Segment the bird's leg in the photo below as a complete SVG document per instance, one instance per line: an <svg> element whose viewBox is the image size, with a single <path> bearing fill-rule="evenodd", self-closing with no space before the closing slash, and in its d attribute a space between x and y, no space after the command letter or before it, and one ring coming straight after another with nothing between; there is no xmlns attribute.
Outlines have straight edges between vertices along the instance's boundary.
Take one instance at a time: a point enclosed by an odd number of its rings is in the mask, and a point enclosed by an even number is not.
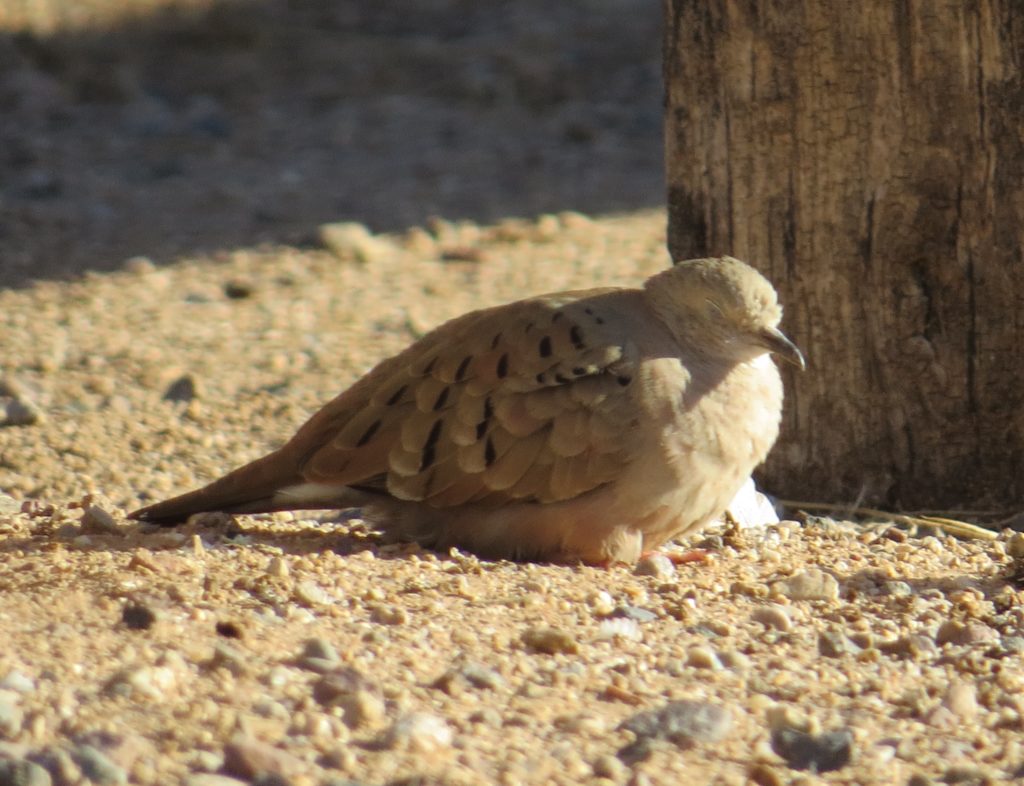
<svg viewBox="0 0 1024 786"><path fill-rule="evenodd" d="M680 565L694 563L705 563L710 561L710 552L705 549L693 549L683 552L666 552L658 550L651 550L642 552L641 558L647 558L656 555L660 555L664 556L675 565Z"/></svg>

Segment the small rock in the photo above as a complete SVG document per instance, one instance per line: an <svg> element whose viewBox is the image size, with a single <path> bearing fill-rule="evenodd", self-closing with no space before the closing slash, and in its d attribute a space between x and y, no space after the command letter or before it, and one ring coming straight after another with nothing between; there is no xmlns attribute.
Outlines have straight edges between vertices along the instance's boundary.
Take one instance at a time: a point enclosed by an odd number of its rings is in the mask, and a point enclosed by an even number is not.
<svg viewBox="0 0 1024 786"><path fill-rule="evenodd" d="M377 686L356 670L350 667L346 667L338 671L326 675L314 683L312 690L314 699L325 708L338 707L342 709L344 723L351 728L377 725L385 718L386 708Z"/></svg>
<svg viewBox="0 0 1024 786"><path fill-rule="evenodd" d="M638 623L642 623L651 622L658 619L658 615L654 612L640 607L632 606L618 606L611 615L614 617L632 620Z"/></svg>
<svg viewBox="0 0 1024 786"><path fill-rule="evenodd" d="M156 620L156 615L154 611L147 606L139 603L130 603L123 608L122 613L122 621L125 626L132 630L147 630L151 628Z"/></svg>
<svg viewBox="0 0 1024 786"><path fill-rule="evenodd" d="M227 773L245 779L254 779L268 775L275 775L287 778L302 771L305 767L302 761L288 752L256 739L242 736L237 736L224 747L224 768Z"/></svg>
<svg viewBox="0 0 1024 786"><path fill-rule="evenodd" d="M784 726L771 731L771 745L774 752L784 759L790 768L818 773L837 770L849 764L852 755L853 735L849 729L842 729L816 735L794 728Z"/></svg>
<svg viewBox="0 0 1024 786"><path fill-rule="evenodd" d="M127 272L137 275L146 275L155 272L157 268L153 261L149 258L144 256L134 256L124 261L122 265L122 269Z"/></svg>
<svg viewBox="0 0 1024 786"><path fill-rule="evenodd" d="M386 714L386 707L382 699L377 693L366 690L358 690L352 693L341 695L333 701L333 705L341 708L343 713L342 720L351 729L378 725L384 718Z"/></svg>
<svg viewBox="0 0 1024 786"><path fill-rule="evenodd" d="M527 648L536 652L546 654L576 654L579 649L576 639L569 633L560 629L549 627L538 627L529 629L522 634L522 642Z"/></svg>
<svg viewBox="0 0 1024 786"><path fill-rule="evenodd" d="M222 641L217 641L214 645L214 651L209 663L210 668L223 667L236 676L242 676L249 671L246 655L238 649Z"/></svg>
<svg viewBox="0 0 1024 786"><path fill-rule="evenodd" d="M1008 539L1006 543L1006 553L1012 558L1016 559L1024 557L1024 533L1018 532L1014 532Z"/></svg>
<svg viewBox="0 0 1024 786"><path fill-rule="evenodd" d="M942 705L962 721L971 721L977 716L979 707L975 688L970 684L962 682L957 682L950 685L942 701Z"/></svg>
<svg viewBox="0 0 1024 786"><path fill-rule="evenodd" d="M163 400L174 402L189 402L200 397L200 386L197 379L192 374L186 374L173 381L164 392L163 396Z"/></svg>
<svg viewBox="0 0 1024 786"><path fill-rule="evenodd" d="M642 636L639 625L635 620L618 617L613 617L602 621L599 626L594 641L604 641L617 639L632 640L639 640Z"/></svg>
<svg viewBox="0 0 1024 786"><path fill-rule="evenodd" d="M786 608L777 604L769 604L755 608L751 615L751 620L764 625L769 628L784 632L791 630L792 626L792 621Z"/></svg>
<svg viewBox="0 0 1024 786"><path fill-rule="evenodd" d="M938 648L934 640L923 634L909 634L888 642L879 642L877 646L879 650L886 653L920 660L932 657L938 653Z"/></svg>
<svg viewBox="0 0 1024 786"><path fill-rule="evenodd" d="M452 667L435 682L434 686L451 695L456 695L469 687L486 690L497 690L505 686L505 680L495 670L477 663L470 662Z"/></svg>
<svg viewBox="0 0 1024 786"><path fill-rule="evenodd" d="M304 665L306 661L313 660L319 665L325 662L336 664L340 663L340 657L335 647L328 640L318 637L314 637L306 640L303 644L303 649L299 659L299 665ZM318 671L318 669L314 668L307 670Z"/></svg>
<svg viewBox="0 0 1024 786"><path fill-rule="evenodd" d="M31 754L27 758L47 770L55 786L69 786L80 783L82 771L74 761L68 751L54 746L43 748Z"/></svg>
<svg viewBox="0 0 1024 786"><path fill-rule="evenodd" d="M672 701L658 710L646 711L637 714L623 722L619 727L635 734L638 739L666 739L683 748L697 743L714 743L723 740L732 728L732 717L729 711L722 707L704 702L691 700Z"/></svg>
<svg viewBox="0 0 1024 786"><path fill-rule="evenodd" d="M1000 637L999 646L1005 653L1014 654L1024 653L1024 637L1013 635Z"/></svg>
<svg viewBox="0 0 1024 786"><path fill-rule="evenodd" d="M595 616L602 617L608 616L613 613L616 607L612 597L607 591L601 590L588 596L587 602Z"/></svg>
<svg viewBox="0 0 1024 786"><path fill-rule="evenodd" d="M0 691L0 738L11 739L15 737L20 733L24 720L24 713L20 705L20 695L10 691Z"/></svg>
<svg viewBox="0 0 1024 786"><path fill-rule="evenodd" d="M913 589L909 583L902 581L887 581L882 584L881 588L884 594L893 597L909 597L913 595Z"/></svg>
<svg viewBox="0 0 1024 786"><path fill-rule="evenodd" d="M374 263L387 253L387 244L373 235L365 225L355 222L335 222L321 225L317 230L319 239L323 247L340 259L357 261L366 264Z"/></svg>
<svg viewBox="0 0 1024 786"><path fill-rule="evenodd" d="M375 605L370 608L370 618L374 623L389 625L402 625L408 623L408 615L405 609L397 606Z"/></svg>
<svg viewBox="0 0 1024 786"><path fill-rule="evenodd" d="M833 576L820 570L812 569L794 575L785 580L776 582L772 586L773 591L793 601L834 601L838 599L839 593L839 584Z"/></svg>
<svg viewBox="0 0 1024 786"><path fill-rule="evenodd" d="M453 740L453 734L450 728L442 718L428 713L416 712L399 718L386 734L383 740L384 747L393 750L406 750L419 753L429 753L449 747Z"/></svg>
<svg viewBox="0 0 1024 786"><path fill-rule="evenodd" d="M818 638L818 649L820 654L826 657L839 657L845 655L854 655L862 650L860 647L839 631L820 631Z"/></svg>
<svg viewBox="0 0 1024 786"><path fill-rule="evenodd" d="M0 515L13 515L22 511L22 502L13 498L6 494L0 493Z"/></svg>
<svg viewBox="0 0 1024 786"><path fill-rule="evenodd" d="M230 299L244 299L249 297L255 292L255 286L251 281L241 278L234 278L224 282L223 289L226 297Z"/></svg>
<svg viewBox="0 0 1024 786"><path fill-rule="evenodd" d="M326 606L335 603L335 598L313 581L305 580L296 582L294 586L293 595L296 601L309 608L313 608L319 606Z"/></svg>
<svg viewBox="0 0 1024 786"><path fill-rule="evenodd" d="M949 643L960 645L966 645L992 642L998 638L997 632L988 626L978 622L969 622L965 624L955 620L947 620L939 628L935 636L935 642L940 646Z"/></svg>
<svg viewBox="0 0 1024 786"><path fill-rule="evenodd" d="M704 668L714 670L718 670L722 669L722 664L716 654L710 647L702 646L693 646L687 652L687 665L696 668Z"/></svg>
<svg viewBox="0 0 1024 786"><path fill-rule="evenodd" d="M51 786L52 780L48 771L38 764L24 759L0 759L0 786Z"/></svg>
<svg viewBox="0 0 1024 786"><path fill-rule="evenodd" d="M666 555L659 553L653 553L640 558L634 569L634 574L640 576L648 576L656 578L662 581L670 581L676 574L676 568L670 559Z"/></svg>
<svg viewBox="0 0 1024 786"><path fill-rule="evenodd" d="M19 397L10 399L7 403L5 409L5 418L0 425L15 427L34 425L42 419L42 414L38 407L29 399Z"/></svg>
<svg viewBox="0 0 1024 786"><path fill-rule="evenodd" d="M274 556L269 561L267 567L267 574L273 578L282 579L288 578L290 574L290 570L287 562L281 556Z"/></svg>
<svg viewBox="0 0 1024 786"><path fill-rule="evenodd" d="M612 780L616 782L624 782L629 771L626 765L618 757L608 754L597 757L592 766L593 772L595 776Z"/></svg>
<svg viewBox="0 0 1024 786"><path fill-rule="evenodd" d="M124 768L117 764L105 754L90 744L80 744L70 751L70 755L85 777L97 784L120 784L127 783L128 779L127 773Z"/></svg>
<svg viewBox="0 0 1024 786"><path fill-rule="evenodd" d="M24 694L33 692L37 687L33 678L16 669L11 671L2 679L0 679L0 690L11 691Z"/></svg>
<svg viewBox="0 0 1024 786"><path fill-rule="evenodd" d="M777 770L763 763L757 763L752 766L748 773L748 777L751 782L757 786L783 786L786 782L778 772Z"/></svg>
<svg viewBox="0 0 1024 786"><path fill-rule="evenodd" d="M82 534L122 534L120 529L112 515L101 507L90 504L83 512L80 522Z"/></svg>

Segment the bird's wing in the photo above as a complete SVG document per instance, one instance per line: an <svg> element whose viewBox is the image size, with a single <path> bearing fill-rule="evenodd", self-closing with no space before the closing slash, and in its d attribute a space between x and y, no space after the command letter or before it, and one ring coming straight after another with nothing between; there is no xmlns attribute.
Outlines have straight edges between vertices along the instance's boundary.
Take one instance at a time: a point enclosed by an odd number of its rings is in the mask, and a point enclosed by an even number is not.
<svg viewBox="0 0 1024 786"><path fill-rule="evenodd" d="M386 361L318 413L293 439L293 447L304 448L299 471L307 482L351 486L441 508L469 503L499 505L514 501L552 502L569 499L609 482L620 474L629 455L630 419L638 417L630 403L637 353L615 328L618 300L636 295L636 290L594 290L542 297L469 314L440 327L397 356Z"/></svg>

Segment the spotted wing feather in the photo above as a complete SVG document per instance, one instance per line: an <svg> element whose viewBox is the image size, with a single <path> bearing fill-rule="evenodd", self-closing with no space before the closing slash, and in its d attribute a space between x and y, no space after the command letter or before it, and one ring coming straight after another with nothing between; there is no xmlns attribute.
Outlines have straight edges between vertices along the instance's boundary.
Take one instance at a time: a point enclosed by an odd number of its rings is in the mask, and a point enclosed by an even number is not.
<svg viewBox="0 0 1024 786"><path fill-rule="evenodd" d="M473 313L442 326L399 355L384 362L322 410L297 434L315 445L300 470L309 482L357 486L441 508L470 503L498 505L517 500L552 502L572 498L615 479L627 458L627 446L621 434L622 413L627 410L633 359L630 347L604 327L600 315L601 298L615 291L566 294Z"/></svg>

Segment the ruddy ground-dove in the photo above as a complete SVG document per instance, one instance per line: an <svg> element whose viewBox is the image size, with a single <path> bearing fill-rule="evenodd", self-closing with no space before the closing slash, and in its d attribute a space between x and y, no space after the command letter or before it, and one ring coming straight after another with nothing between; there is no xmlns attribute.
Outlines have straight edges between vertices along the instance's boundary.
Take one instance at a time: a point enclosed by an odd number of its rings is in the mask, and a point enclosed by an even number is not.
<svg viewBox="0 0 1024 786"><path fill-rule="evenodd" d="M193 492L134 511L132 518L173 525L198 512L252 513L294 509L365 507L382 530L441 550L454 546L491 558L630 563L671 538L693 532L719 515L777 439L783 396L781 379L770 352L803 367L803 355L778 327L782 312L774 289L760 273L737 259L723 257L683 262L647 280L642 289L610 288L549 294L467 314L438 327L374 369L316 413L283 447Z"/></svg>

